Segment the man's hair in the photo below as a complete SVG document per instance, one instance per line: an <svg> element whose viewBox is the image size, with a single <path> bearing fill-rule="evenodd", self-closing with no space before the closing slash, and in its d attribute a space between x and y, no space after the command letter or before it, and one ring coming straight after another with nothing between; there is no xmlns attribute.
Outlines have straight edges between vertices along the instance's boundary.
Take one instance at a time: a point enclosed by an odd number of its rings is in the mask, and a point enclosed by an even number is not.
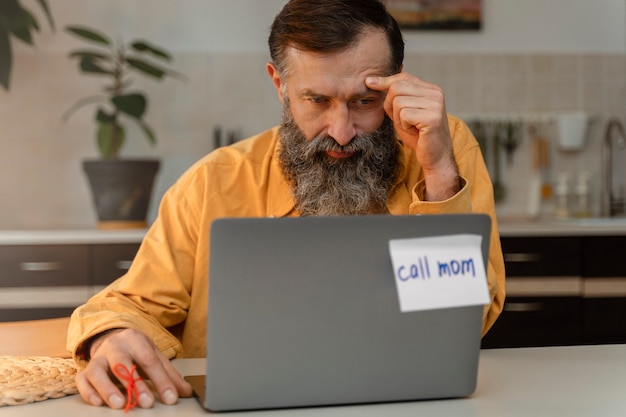
<svg viewBox="0 0 626 417"><path fill-rule="evenodd" d="M390 49L390 75L400 71L404 57L404 43L400 29L394 18L389 14L381 1L377 0L290 0L276 17L271 27L271 32L269 38L269 47L272 60L281 75L285 75L288 65L286 61L286 51L289 46L303 51L321 53L334 53L342 51L358 42L366 29L373 27L384 31L387 37Z"/></svg>

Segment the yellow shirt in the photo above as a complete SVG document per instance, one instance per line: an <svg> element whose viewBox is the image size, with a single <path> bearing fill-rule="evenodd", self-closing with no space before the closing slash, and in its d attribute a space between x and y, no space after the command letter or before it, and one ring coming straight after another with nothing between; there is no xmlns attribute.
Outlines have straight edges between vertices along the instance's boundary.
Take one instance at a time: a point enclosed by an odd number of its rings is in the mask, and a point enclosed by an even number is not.
<svg viewBox="0 0 626 417"><path fill-rule="evenodd" d="M157 218L148 231L128 272L73 312L69 329L67 346L79 363L84 362L80 349L82 343L98 333L113 328L137 328L146 333L167 357L205 357L208 275L209 231L212 220L222 217L266 217L297 216L289 184L282 175L277 157L278 131L276 127L256 136L210 153L193 165L163 196ZM455 156L463 182L463 188L449 200L438 202L421 201L425 192L422 170L411 149L403 148L404 170L388 201L389 212L394 215L477 212L490 215L493 222L488 272L488 285L492 302L484 308L483 335L488 330L502 310L504 299L504 266L495 214L492 185L477 142L465 124L450 115L449 120Z"/></svg>

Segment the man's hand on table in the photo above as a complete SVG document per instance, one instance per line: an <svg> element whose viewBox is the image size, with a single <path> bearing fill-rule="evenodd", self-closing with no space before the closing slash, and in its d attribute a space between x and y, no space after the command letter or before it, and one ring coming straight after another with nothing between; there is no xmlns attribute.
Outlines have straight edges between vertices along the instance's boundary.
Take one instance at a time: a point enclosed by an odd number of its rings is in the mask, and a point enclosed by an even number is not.
<svg viewBox="0 0 626 417"><path fill-rule="evenodd" d="M93 341L90 350L91 358L87 367L77 375L76 380L77 387L82 398L87 402L95 406L106 404L111 408L120 409L124 408L126 404L126 396L118 389L117 379L114 375L113 370L118 363L130 370L134 364L140 373L141 378L151 381L162 402L169 405L177 403L179 397L190 397L192 393L192 388L172 365L167 357L161 353L151 340L140 331L133 329L117 329L102 335ZM154 393L144 380L136 381L138 404L140 408L150 408L154 405L155 399Z"/></svg>

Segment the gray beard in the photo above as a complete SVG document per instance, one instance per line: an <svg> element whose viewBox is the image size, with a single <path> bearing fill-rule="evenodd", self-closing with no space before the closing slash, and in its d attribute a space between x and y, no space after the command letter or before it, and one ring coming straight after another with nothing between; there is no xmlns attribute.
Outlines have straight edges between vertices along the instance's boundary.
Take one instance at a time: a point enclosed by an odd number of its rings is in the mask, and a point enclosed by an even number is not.
<svg viewBox="0 0 626 417"><path fill-rule="evenodd" d="M399 152L392 121L386 116L382 125L375 132L356 135L346 146L341 146L330 136L322 135L308 141L294 121L286 101L283 111L283 121L279 133L281 144L279 159L282 172L291 184L296 208L302 216L310 216L355 215L388 213L387 202L391 190L397 179L400 167ZM356 152L348 158L331 158L325 151Z"/></svg>

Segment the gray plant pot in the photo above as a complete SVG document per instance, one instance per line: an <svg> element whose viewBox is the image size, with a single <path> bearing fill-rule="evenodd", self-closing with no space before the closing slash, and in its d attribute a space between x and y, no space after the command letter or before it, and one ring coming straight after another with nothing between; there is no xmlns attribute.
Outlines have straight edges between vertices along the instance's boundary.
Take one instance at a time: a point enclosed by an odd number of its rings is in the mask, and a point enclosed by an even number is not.
<svg viewBox="0 0 626 417"><path fill-rule="evenodd" d="M146 220L152 193L154 181L160 165L159 160L83 160L83 168L88 178L92 193L93 201L97 214L99 228L109 229L114 228L139 228L148 226Z"/></svg>

